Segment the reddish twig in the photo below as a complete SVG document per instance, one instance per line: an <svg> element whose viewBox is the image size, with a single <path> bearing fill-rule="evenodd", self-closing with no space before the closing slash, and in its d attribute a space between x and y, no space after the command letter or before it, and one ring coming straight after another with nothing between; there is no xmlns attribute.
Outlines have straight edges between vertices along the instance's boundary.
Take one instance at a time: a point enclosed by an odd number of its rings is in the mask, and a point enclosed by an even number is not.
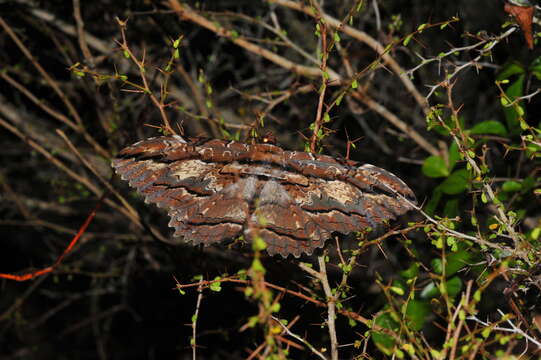
<svg viewBox="0 0 541 360"><path fill-rule="evenodd" d="M34 278L38 277L51 272L61 263L64 258L74 247L78 241L85 232L88 227L97 213L104 199L108 194L107 192L103 194L94 208L88 216L83 224L77 233L63 252L56 260L53 265L43 268L39 270L20 275L10 274L4 273L0 273L0 278L17 281L27 281Z"/></svg>

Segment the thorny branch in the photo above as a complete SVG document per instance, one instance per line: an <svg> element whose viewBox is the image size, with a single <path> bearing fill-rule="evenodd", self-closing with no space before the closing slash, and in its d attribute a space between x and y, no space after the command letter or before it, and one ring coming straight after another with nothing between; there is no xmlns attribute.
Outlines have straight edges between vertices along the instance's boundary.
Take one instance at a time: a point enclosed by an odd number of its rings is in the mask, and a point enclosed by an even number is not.
<svg viewBox="0 0 541 360"><path fill-rule="evenodd" d="M234 43L253 53L261 56L286 69L310 78L321 76L321 69L297 64L281 56L256 45L240 36L236 35L231 31L208 20L187 6L182 4L177 0L169 0L169 5L182 19L191 21L212 31L221 36L227 37ZM409 92L413 94L425 113L428 108L425 99L418 92L413 84L405 74L404 70L388 54L383 46L363 32L358 31L333 18L322 12L320 16L330 26L347 34L360 41L365 42L372 47L400 78ZM432 155L438 155L439 151L415 130L381 104L374 100L367 94L358 89L350 94L404 132L421 147ZM309 8L290 1L280 0L268 0L307 14L311 16L315 16ZM329 85L337 86L345 82L345 79L334 70L327 68L327 73Z"/></svg>

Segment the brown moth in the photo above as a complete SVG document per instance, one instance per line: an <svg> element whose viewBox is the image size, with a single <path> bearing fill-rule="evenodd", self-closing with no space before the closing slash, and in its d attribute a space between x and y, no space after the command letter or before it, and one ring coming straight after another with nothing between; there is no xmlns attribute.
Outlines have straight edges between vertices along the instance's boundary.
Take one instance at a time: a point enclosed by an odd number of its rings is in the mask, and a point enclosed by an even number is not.
<svg viewBox="0 0 541 360"><path fill-rule="evenodd" d="M325 242L335 232L347 234L369 227L373 228L412 209L416 201L413 192L403 181L384 169L354 161L322 155L286 150L269 143L251 145L238 142L213 139L185 138L176 135L142 140L122 150L112 164L118 174L145 197L145 201L166 209L171 219L168 225L175 228L174 236L199 244L209 245L243 236L250 242L257 236L264 240L269 254L291 255L311 254L316 248L323 247Z"/></svg>

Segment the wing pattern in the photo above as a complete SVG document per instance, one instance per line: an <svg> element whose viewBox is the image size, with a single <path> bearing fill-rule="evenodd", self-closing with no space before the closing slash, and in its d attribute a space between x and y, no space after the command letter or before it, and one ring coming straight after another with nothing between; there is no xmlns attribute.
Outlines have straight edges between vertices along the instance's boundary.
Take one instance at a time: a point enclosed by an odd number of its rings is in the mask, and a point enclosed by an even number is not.
<svg viewBox="0 0 541 360"><path fill-rule="evenodd" d="M416 203L414 194L406 184L386 170L367 164L321 155L285 150L273 144L246 144L234 141L215 140L170 136L145 139L122 150L112 164L118 174L145 197L145 201L166 209L171 219L168 225L175 229L174 237L181 237L194 243L207 245L233 239L242 235L250 242L257 235L266 242L268 254L293 255L310 254L317 248L322 247L333 232L347 234L368 227L375 227L412 209L408 202Z"/></svg>

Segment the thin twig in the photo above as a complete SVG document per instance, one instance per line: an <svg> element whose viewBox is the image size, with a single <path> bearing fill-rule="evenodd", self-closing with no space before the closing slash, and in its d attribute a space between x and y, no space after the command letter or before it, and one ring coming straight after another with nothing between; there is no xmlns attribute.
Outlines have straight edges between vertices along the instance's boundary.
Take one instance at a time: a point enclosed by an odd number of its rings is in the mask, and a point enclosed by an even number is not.
<svg viewBox="0 0 541 360"><path fill-rule="evenodd" d="M273 316L272 315L272 319L274 319L282 328L288 335L294 338L305 345L306 346L316 355L321 359L326 360L328 359L312 345L307 341L300 336L294 333L277 318Z"/></svg>
<svg viewBox="0 0 541 360"><path fill-rule="evenodd" d="M323 115L323 108L324 102L327 86L327 61L329 48L328 50L327 45L327 33L326 26L323 22L319 22L321 38L322 57L322 61L320 66L321 70L322 85L319 90L320 91L318 103L315 121L314 122L314 126L310 143L310 152L317 153L317 142L320 137L319 134L321 127L322 129Z"/></svg>
<svg viewBox="0 0 541 360"><path fill-rule="evenodd" d="M0 117L0 126L2 126L17 136L35 150L43 155L47 160L67 174L67 175L83 185L98 197L101 197L103 193L98 187L87 178L76 173L42 146L15 127ZM114 209L119 211L133 221L136 226L143 229L143 226L137 218L134 218L132 214L123 207L109 199L105 199L106 204Z"/></svg>
<svg viewBox="0 0 541 360"><path fill-rule="evenodd" d="M94 66L94 61L86 40L86 34L84 30L84 22L81 13L80 0L73 0L73 10L74 16L76 23L77 35L80 47L84 57L86 61L89 65Z"/></svg>
<svg viewBox="0 0 541 360"><path fill-rule="evenodd" d="M58 85L57 83L45 70L33 56L28 49L7 23L0 16L0 25L7 33L13 41L38 71L45 80L46 82L53 90L64 104L73 118L74 118L77 126L73 129L82 134L86 141L93 146L96 151L102 156L109 157L109 152L99 145L93 137L88 134L83 125L83 122L75 107L66 95Z"/></svg>
<svg viewBox="0 0 541 360"><path fill-rule="evenodd" d="M366 44L376 52L380 56L383 61L400 79L407 91L410 92L425 114L429 114L429 109L428 104L425 98L417 89L404 70L386 51L385 47L375 39L366 33L345 24L325 13L320 13L321 17L329 26L342 32L361 42ZM309 16L315 17L316 15L310 6L308 6L301 2L297 2L289 0L266 0L269 2L273 3L299 11Z"/></svg>
<svg viewBox="0 0 541 360"><path fill-rule="evenodd" d="M168 6L180 15L181 19L191 21L210 30L220 36L228 38L237 45L253 53L257 54L282 67L304 76L315 78L321 76L321 71L319 67L310 67L295 63L275 53L254 44L241 37L238 37L229 30L205 18L177 0L168 0ZM341 77L334 71L330 69L328 71L330 81L336 81Z"/></svg>
<svg viewBox="0 0 541 360"><path fill-rule="evenodd" d="M192 356L193 360L197 360L196 353L197 344L196 346L197 324L198 319L200 307L203 296L202 286L202 282L203 280L201 279L197 290L198 294L196 302L196 307L195 312L193 316L192 323L192 335L191 344L190 344L192 348Z"/></svg>
<svg viewBox="0 0 541 360"><path fill-rule="evenodd" d="M147 79L147 71L145 61L146 54L143 50L142 58L138 59L133 53L128 45L127 39L125 31L126 25L126 21L122 21L117 16L116 20L120 27L122 40L119 44L123 52L135 63L138 68L140 77L143 83L143 92L148 95L154 105L158 108L166 131L171 134L176 134L176 131L171 127L168 115L165 109L166 107L164 95L159 100L152 90Z"/></svg>
<svg viewBox="0 0 541 360"><path fill-rule="evenodd" d="M338 342L335 323L336 315L336 299L332 292L327 275L326 267L325 256L319 256L318 259L320 274L320 279L325 293L328 306L328 313L327 322L331 343L331 356L332 360L338 360Z"/></svg>
<svg viewBox="0 0 541 360"><path fill-rule="evenodd" d="M64 140L70 149L85 166L98 178L102 184L106 186L108 190L115 195L126 209L130 212L134 219L140 222L140 218L138 213L120 193L113 187L109 181L102 177L94 166L90 163L86 157L82 155L69 139L63 131L59 129L55 130L59 136Z"/></svg>

